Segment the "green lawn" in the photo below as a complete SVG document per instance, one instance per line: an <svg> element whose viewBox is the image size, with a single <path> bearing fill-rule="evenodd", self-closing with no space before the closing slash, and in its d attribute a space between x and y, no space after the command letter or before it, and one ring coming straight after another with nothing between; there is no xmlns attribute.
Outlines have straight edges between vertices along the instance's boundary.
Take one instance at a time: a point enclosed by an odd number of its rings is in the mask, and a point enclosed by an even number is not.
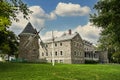
<svg viewBox="0 0 120 80"><path fill-rule="evenodd" d="M56 64L55 66L51 66L51 64L40 64L24 63L0 63L0 80L120 80L120 65L108 65L96 64L92 65L88 64L71 64L73 65L67 64Z"/></svg>

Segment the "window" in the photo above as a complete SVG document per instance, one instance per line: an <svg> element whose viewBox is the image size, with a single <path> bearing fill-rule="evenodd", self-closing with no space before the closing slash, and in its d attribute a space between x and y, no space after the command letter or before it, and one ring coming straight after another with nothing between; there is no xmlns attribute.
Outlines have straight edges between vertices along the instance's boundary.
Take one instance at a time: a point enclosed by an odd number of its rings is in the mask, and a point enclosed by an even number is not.
<svg viewBox="0 0 120 80"><path fill-rule="evenodd" d="M94 54L94 58L97 58L97 54Z"/></svg>
<svg viewBox="0 0 120 80"><path fill-rule="evenodd" d="M48 47L47 43L46 46L47 47Z"/></svg>
<svg viewBox="0 0 120 80"><path fill-rule="evenodd" d="M60 63L63 63L63 60L60 60Z"/></svg>
<svg viewBox="0 0 120 80"><path fill-rule="evenodd" d="M60 51L60 55L63 55L63 51Z"/></svg>
<svg viewBox="0 0 120 80"><path fill-rule="evenodd" d="M57 46L57 43L55 43L55 46Z"/></svg>
<svg viewBox="0 0 120 80"><path fill-rule="evenodd" d="M39 58L39 55L37 55L37 58Z"/></svg>
<svg viewBox="0 0 120 80"><path fill-rule="evenodd" d="M79 45L79 43L77 43L77 48Z"/></svg>
<svg viewBox="0 0 120 80"><path fill-rule="evenodd" d="M88 48L86 48L86 51L88 51Z"/></svg>
<svg viewBox="0 0 120 80"><path fill-rule="evenodd" d="M46 51L46 56L48 56L48 53Z"/></svg>
<svg viewBox="0 0 120 80"><path fill-rule="evenodd" d="M57 56L57 50L55 53L55 56Z"/></svg>
<svg viewBox="0 0 120 80"><path fill-rule="evenodd" d="M33 49L34 53L36 50L37 49Z"/></svg>
<svg viewBox="0 0 120 80"><path fill-rule="evenodd" d="M55 63L58 63L58 60L55 60Z"/></svg>
<svg viewBox="0 0 120 80"><path fill-rule="evenodd" d="M60 46L62 46L62 43L60 43Z"/></svg>
<svg viewBox="0 0 120 80"><path fill-rule="evenodd" d="M44 56L44 53L42 53L42 56Z"/></svg>
<svg viewBox="0 0 120 80"><path fill-rule="evenodd" d="M76 51L74 51L74 55L77 55Z"/></svg>
<svg viewBox="0 0 120 80"><path fill-rule="evenodd" d="M81 44L78 45L81 47Z"/></svg>
<svg viewBox="0 0 120 80"><path fill-rule="evenodd" d="M87 53L85 51L85 57L87 57Z"/></svg>

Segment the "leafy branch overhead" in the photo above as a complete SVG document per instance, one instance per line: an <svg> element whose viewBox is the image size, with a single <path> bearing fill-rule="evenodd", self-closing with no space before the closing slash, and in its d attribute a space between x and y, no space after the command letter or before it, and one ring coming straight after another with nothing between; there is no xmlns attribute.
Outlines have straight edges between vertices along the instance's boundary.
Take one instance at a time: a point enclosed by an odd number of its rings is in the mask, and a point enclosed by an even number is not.
<svg viewBox="0 0 120 80"><path fill-rule="evenodd" d="M27 6L28 5L24 3L20 0L0 0L0 52L3 54L4 53L9 55L17 53L18 47L18 39L16 35L11 31L8 29L11 25L13 20L18 21L20 20L18 19L17 16L20 12L22 13L24 18L27 19L29 19L29 14L33 12L29 10Z"/></svg>
<svg viewBox="0 0 120 80"><path fill-rule="evenodd" d="M98 4L95 4L94 9L96 9L97 13L91 14L90 15L91 19L89 20L94 23L93 24L97 26L97 27L101 27L102 29L101 36L99 42L100 42L100 46L104 46L101 48L105 48L110 49L112 45L112 50L113 48L115 52L120 52L120 35L119 37L120 33L120 0L100 0L96 3Z"/></svg>
<svg viewBox="0 0 120 80"><path fill-rule="evenodd" d="M12 20L19 21L19 19L17 17L18 13L21 12L23 13L23 17L26 19L30 18L28 17L29 13L31 13L33 12L29 10L27 6L27 4L25 4L20 0L0 0L0 30L2 30L11 25Z"/></svg>

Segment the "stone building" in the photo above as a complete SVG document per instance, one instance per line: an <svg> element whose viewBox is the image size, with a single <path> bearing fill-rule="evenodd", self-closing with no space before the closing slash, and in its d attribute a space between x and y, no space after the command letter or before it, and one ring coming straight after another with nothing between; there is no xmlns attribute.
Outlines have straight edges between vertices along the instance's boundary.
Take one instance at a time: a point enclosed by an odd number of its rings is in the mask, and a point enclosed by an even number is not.
<svg viewBox="0 0 120 80"><path fill-rule="evenodd" d="M37 32L36 29L34 29L30 22L29 22L25 28L19 35L20 39L19 48L19 58L22 59L32 62L40 61L41 62L47 61L48 62L52 62L53 57L54 55L54 61L57 63L62 63L73 64L77 64L84 63L86 59L87 60L90 60L99 61L103 63L109 62L108 61L107 52L100 51L96 51L96 50L92 43L89 42L85 40L82 40L81 36L77 32L73 34L71 30L68 31L68 33L64 34L60 37L55 37L54 40L52 39L45 40L41 42L41 46L39 43L39 37ZM54 51L53 53L51 52Z"/></svg>
<svg viewBox="0 0 120 80"><path fill-rule="evenodd" d="M90 60L99 61L99 55L100 55L98 51L96 49L94 45L88 41L84 40L83 41L85 54L85 60Z"/></svg>
<svg viewBox="0 0 120 80"><path fill-rule="evenodd" d="M19 58L22 59L32 62L30 61L37 61L39 57L39 47L38 40L39 38L37 34L36 36L37 32L36 29L34 29L30 22L29 22L25 28L19 35L20 40L19 47Z"/></svg>
<svg viewBox="0 0 120 80"><path fill-rule="evenodd" d="M108 52L106 51L100 51L96 50L95 46L91 43L89 41L83 40L84 46L85 56L85 60L89 60L98 61L100 63L108 63L109 62L108 57Z"/></svg>
<svg viewBox="0 0 120 80"><path fill-rule="evenodd" d="M54 44L53 42L54 46L54 54L52 54L52 49L53 51L52 46L52 39L51 39L44 41L47 51L48 52L46 52L41 45L40 50L40 54L39 58L42 59L46 59L48 63L49 62L52 62L52 55L54 55L54 59L56 63L64 63L73 64L77 64L84 63L84 54L83 43L81 38L79 34L80 33L75 32L77 33L72 34L71 31L70 29L68 34L65 34L60 37L54 38Z"/></svg>

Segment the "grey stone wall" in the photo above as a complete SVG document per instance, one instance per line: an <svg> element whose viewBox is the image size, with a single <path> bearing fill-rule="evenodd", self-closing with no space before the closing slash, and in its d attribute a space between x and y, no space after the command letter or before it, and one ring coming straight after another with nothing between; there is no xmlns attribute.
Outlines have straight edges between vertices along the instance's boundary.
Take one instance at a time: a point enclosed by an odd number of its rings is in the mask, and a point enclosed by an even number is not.
<svg viewBox="0 0 120 80"><path fill-rule="evenodd" d="M80 34L76 35L76 37L72 38L74 39L62 41L54 42L54 58L55 62L59 63L63 62L61 63L73 64L77 64L84 63L84 52L82 40L80 36L78 35ZM39 59L45 59L48 61L46 62L51 62L52 58L52 43L45 43L46 45L47 51L46 53L45 49L40 46L40 54ZM60 45L62 42L62 46ZM61 56L61 52L62 50L62 54ZM76 51L76 55L75 53Z"/></svg>
<svg viewBox="0 0 120 80"><path fill-rule="evenodd" d="M54 45L54 60L58 62L59 63L71 63L71 47L70 42L72 41L62 41L58 42L55 42ZM51 62L52 58L52 43L46 43L47 47L45 48L47 48L47 52L46 53L45 49L40 46L40 54L39 58L41 59L45 59L49 62ZM60 45L61 44L63 45Z"/></svg>
<svg viewBox="0 0 120 80"><path fill-rule="evenodd" d="M84 63L84 52L83 43L81 37L78 35L74 37L71 42L71 54L72 62L73 64L77 64Z"/></svg>
<svg viewBox="0 0 120 80"><path fill-rule="evenodd" d="M33 38L32 41L29 41L30 36L35 36L35 34L23 34L19 35L20 39L19 48L19 57L20 59L24 59L31 62L37 61L39 57L39 50L38 37ZM27 46L26 47L26 45L27 45Z"/></svg>

